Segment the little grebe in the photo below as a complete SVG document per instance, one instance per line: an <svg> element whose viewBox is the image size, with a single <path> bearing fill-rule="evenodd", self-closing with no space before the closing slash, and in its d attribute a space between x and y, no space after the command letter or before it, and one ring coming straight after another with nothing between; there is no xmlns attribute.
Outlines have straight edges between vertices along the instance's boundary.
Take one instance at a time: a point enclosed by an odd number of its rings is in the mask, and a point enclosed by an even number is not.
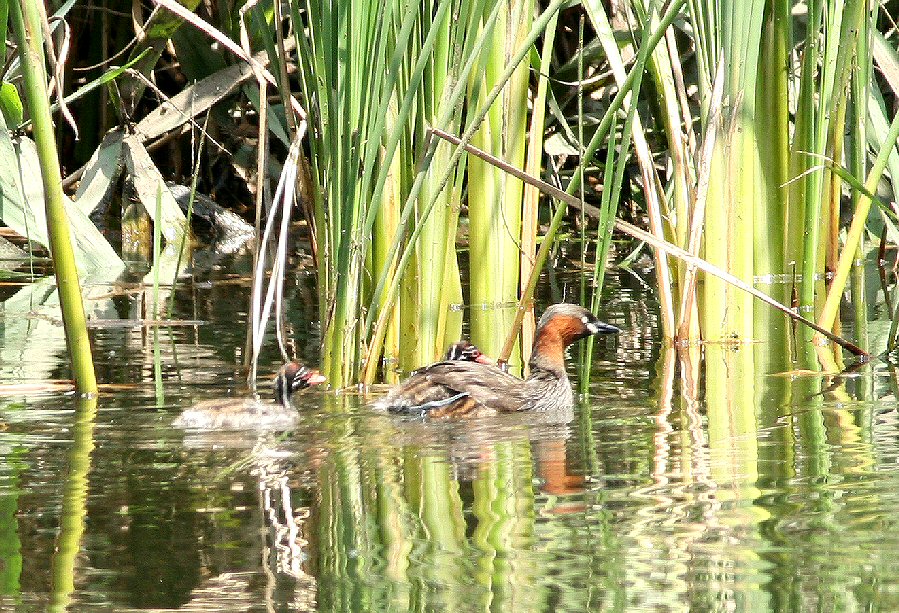
<svg viewBox="0 0 899 613"><path fill-rule="evenodd" d="M385 398L376 403L376 407L394 412L427 414L432 417L457 416L472 414L493 414L499 412L534 411L549 411L570 408L573 403L573 395L565 369L564 356L565 348L577 340L595 334L611 334L619 332L618 328L600 321L586 308L570 304L556 304L546 309L538 324L531 358L529 378L523 380L505 372L500 367L461 360L445 360L418 370L408 379L394 388Z"/></svg>
<svg viewBox="0 0 899 613"><path fill-rule="evenodd" d="M278 404L273 404L250 398L236 399L218 399L203 401L186 410L175 420L174 425L182 428L236 430L265 428L269 429L290 428L296 423L297 411L289 406L290 397L295 392L325 381L325 377L315 370L294 361L283 364L274 381L275 393Z"/></svg>

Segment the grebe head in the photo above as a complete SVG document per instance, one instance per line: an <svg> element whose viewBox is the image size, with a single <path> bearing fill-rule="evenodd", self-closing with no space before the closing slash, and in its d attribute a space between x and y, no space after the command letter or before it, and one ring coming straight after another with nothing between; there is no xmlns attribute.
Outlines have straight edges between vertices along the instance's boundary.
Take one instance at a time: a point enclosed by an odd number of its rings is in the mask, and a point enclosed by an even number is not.
<svg viewBox="0 0 899 613"><path fill-rule="evenodd" d="M559 303L551 306L543 313L536 328L534 345L530 365L551 369L564 371L564 352L566 347L579 339L598 334L614 334L620 331L617 327L601 321L587 309L578 305Z"/></svg>
<svg viewBox="0 0 899 613"><path fill-rule="evenodd" d="M494 361L482 353L477 346L468 341L458 341L449 347L445 355L445 360L456 361L466 361L475 362L483 364L493 364Z"/></svg>
<svg viewBox="0 0 899 613"><path fill-rule="evenodd" d="M326 378L317 370L309 368L298 362L292 361L283 365L280 369L274 381L275 395L277 402L284 404L288 403L292 394L313 385L319 384L325 382Z"/></svg>
<svg viewBox="0 0 899 613"><path fill-rule="evenodd" d="M553 305L546 309L540 319L536 331L538 338L543 331L557 332L568 341L567 344L584 337L596 334L614 334L621 331L616 327L600 321L591 311L578 305L561 303Z"/></svg>

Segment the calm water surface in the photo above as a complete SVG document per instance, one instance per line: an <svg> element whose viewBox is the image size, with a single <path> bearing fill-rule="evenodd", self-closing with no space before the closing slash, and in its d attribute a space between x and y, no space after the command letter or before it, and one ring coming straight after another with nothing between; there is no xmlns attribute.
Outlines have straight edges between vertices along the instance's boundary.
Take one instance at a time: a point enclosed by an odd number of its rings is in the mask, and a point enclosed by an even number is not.
<svg viewBox="0 0 899 613"><path fill-rule="evenodd" d="M54 607L78 611L392 611L899 611L899 436L894 379L885 364L838 378L784 371L783 352L764 343L736 348L707 347L695 370L659 345L652 295L638 275L620 273L608 290L605 318L625 330L619 339L595 347L587 392L569 421L511 418L433 424L377 414L366 405L378 394L308 392L296 402L302 415L296 431L261 435L183 432L170 426L180 410L202 399L239 396L248 282L220 269L175 294L177 326L146 329L116 320L139 318L149 298L137 289L122 288L91 305L94 321L108 320L93 331L100 379L111 385L93 406L66 391L5 391L0 401L0 610L42 611ZM12 291L3 296L1 368L4 383L33 383L66 377L61 330L46 308ZM302 275L291 289L291 317L300 357L317 361L313 278ZM575 385L586 381L573 359L570 370ZM271 351L262 370L273 373L278 357ZM571 290L556 279L554 292ZM224 270L246 270L245 261Z"/></svg>

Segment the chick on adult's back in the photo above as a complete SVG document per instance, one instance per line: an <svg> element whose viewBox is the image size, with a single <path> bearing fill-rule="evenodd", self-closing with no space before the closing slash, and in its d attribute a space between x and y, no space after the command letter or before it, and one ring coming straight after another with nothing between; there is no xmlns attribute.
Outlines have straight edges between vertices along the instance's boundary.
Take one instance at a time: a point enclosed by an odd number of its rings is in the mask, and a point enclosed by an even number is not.
<svg viewBox="0 0 899 613"><path fill-rule="evenodd" d="M498 367L469 361L445 360L418 370L408 379L394 388L375 406L394 412L425 414L436 417L523 411L547 411L570 408L573 403L573 395L565 369L564 354L566 347L579 339L596 334L612 334L620 331L615 327L600 321L588 310L580 306L562 303L551 306L546 310L538 323L532 355L529 363L530 375L524 380L507 373Z"/></svg>

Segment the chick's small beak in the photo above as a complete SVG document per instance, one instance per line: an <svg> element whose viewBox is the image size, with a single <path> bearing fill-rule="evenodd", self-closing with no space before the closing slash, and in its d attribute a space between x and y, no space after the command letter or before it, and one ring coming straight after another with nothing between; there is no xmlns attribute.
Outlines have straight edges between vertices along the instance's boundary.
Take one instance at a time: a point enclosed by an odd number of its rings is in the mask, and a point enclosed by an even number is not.
<svg viewBox="0 0 899 613"><path fill-rule="evenodd" d="M327 378L318 371L316 370L311 372L306 376L305 380L308 385L315 385L327 382Z"/></svg>

